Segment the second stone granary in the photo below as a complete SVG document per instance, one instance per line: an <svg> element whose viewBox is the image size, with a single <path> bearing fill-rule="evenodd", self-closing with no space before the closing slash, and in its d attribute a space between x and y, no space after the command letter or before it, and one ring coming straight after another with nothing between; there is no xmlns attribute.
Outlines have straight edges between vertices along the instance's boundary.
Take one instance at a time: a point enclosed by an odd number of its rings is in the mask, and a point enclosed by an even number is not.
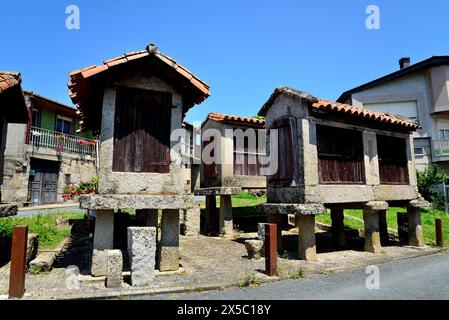
<svg viewBox="0 0 449 320"><path fill-rule="evenodd" d="M263 166L266 160L265 141L265 121L255 117L245 117L214 112L209 114L201 126L202 153L209 153L210 159L206 162L206 157L202 156L201 161L200 187L194 191L196 195L206 196L206 209L204 225L204 229L207 233L216 234L232 234L233 228L232 208L231 195L238 194L244 191L256 192L265 191L266 187L266 179ZM220 209L217 211L216 196L220 196ZM208 146L212 147L209 152Z"/></svg>
<svg viewBox="0 0 449 320"><path fill-rule="evenodd" d="M83 121L83 129L100 133L100 149L99 194L80 198L81 208L96 209L96 230L95 234L92 273L99 276L105 273L104 267L105 251L113 248L113 228L114 210L134 208L147 226L158 226L158 209L162 209L160 242L158 248L160 260L158 264L161 271L177 270L179 266L179 218L181 209L185 211L183 222L189 233L198 233L199 223L199 208L191 194L187 194L184 188L183 165L176 147L180 142L171 140L171 134L174 130L182 128L182 122L188 110L206 99L209 95L209 86L171 58L158 51L156 45L150 44L145 50L129 53L104 62L102 66L94 66L72 72L69 86L71 99L78 105Z"/></svg>
<svg viewBox="0 0 449 320"><path fill-rule="evenodd" d="M258 114L266 117L270 164L272 171L267 180L267 204L262 206L262 210L267 213L269 221L278 223L278 237L281 231L282 216L289 214L296 214L299 230L299 258L310 260L316 259L315 235L315 215L325 213L325 208L330 208L331 212L334 236L340 245L344 245L343 220L343 209L355 208L364 209L365 237L365 251L381 252L381 239L387 238L386 211L389 205L408 208L409 238L410 244L420 246L424 244L420 219L420 207L429 205L421 197L418 191L411 133L419 127L418 123L395 115L377 112L317 98L309 94L286 87L281 87L276 89Z"/></svg>

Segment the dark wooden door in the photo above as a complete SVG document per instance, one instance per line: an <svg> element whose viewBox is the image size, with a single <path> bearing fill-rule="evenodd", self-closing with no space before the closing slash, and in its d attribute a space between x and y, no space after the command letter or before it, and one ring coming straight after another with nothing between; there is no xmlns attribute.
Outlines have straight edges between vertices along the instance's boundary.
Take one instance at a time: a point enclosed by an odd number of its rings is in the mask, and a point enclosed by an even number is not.
<svg viewBox="0 0 449 320"><path fill-rule="evenodd" d="M168 173L170 164L170 145L171 123L171 94L162 92L152 91L133 88L120 87L117 91L115 117L113 162L113 170L119 172L149 172Z"/></svg>
<svg viewBox="0 0 449 320"><path fill-rule="evenodd" d="M34 204L49 204L57 202L57 190L59 167L59 162L42 160L36 159L32 159L30 166L29 189L29 193L30 201Z"/></svg>

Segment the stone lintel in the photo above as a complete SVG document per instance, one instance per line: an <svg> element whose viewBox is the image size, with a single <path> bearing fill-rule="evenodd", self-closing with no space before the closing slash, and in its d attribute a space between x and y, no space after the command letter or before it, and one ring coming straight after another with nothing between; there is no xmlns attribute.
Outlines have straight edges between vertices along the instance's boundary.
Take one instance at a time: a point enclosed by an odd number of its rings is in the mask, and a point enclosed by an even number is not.
<svg viewBox="0 0 449 320"><path fill-rule="evenodd" d="M212 187L208 188L202 188L194 190L194 194L197 196L207 196L214 195L218 196L223 195L234 195L241 194L242 192L242 188L240 187Z"/></svg>
<svg viewBox="0 0 449 320"><path fill-rule="evenodd" d="M429 208L431 207L431 203L422 198L420 199L415 199L411 201L408 203L407 207L414 208Z"/></svg>
<svg viewBox="0 0 449 320"><path fill-rule="evenodd" d="M364 209L369 210L387 210L389 207L388 203L385 201L371 201L364 204Z"/></svg>
<svg viewBox="0 0 449 320"><path fill-rule="evenodd" d="M107 210L114 210L130 208L139 209L186 209L193 208L197 205L194 200L193 196L189 195L90 195L86 196L80 196L80 208L84 209Z"/></svg>
<svg viewBox="0 0 449 320"><path fill-rule="evenodd" d="M312 204L286 203L268 203L261 205L257 206L257 209L261 212L267 214L277 214L286 215L290 214L301 215L317 215L326 214L326 208L321 204L314 203Z"/></svg>

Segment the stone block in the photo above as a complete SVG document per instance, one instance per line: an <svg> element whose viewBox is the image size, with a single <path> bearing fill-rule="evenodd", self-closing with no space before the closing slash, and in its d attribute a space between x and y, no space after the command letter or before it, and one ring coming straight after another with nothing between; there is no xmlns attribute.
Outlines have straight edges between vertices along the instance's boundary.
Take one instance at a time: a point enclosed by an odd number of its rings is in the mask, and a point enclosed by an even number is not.
<svg viewBox="0 0 449 320"><path fill-rule="evenodd" d="M260 259L262 255L261 252L263 249L263 241L259 240L245 240L245 247L247 251L249 259Z"/></svg>
<svg viewBox="0 0 449 320"><path fill-rule="evenodd" d="M26 264L29 265L32 260L36 258L38 251L38 240L39 236L36 234L28 234L27 250L26 255Z"/></svg>
<svg viewBox="0 0 449 320"><path fill-rule="evenodd" d="M184 222L183 235L187 236L192 237L198 236L200 232L200 208L201 207L197 206L196 207L185 210L184 217Z"/></svg>
<svg viewBox="0 0 449 320"><path fill-rule="evenodd" d="M97 210L96 213L95 228L94 241L93 248L99 250L104 250L113 249L114 224L114 210Z"/></svg>
<svg viewBox="0 0 449 320"><path fill-rule="evenodd" d="M128 227L128 253L131 269L131 282L132 286L148 286L153 280L155 275L156 247L156 227Z"/></svg>
<svg viewBox="0 0 449 320"><path fill-rule="evenodd" d="M107 264L106 287L110 288L120 287L122 283L122 279L123 261L122 252L119 250L107 250Z"/></svg>
<svg viewBox="0 0 449 320"><path fill-rule="evenodd" d="M107 250L101 250L93 249L91 268L91 275L95 277L100 276L106 276L107 274Z"/></svg>

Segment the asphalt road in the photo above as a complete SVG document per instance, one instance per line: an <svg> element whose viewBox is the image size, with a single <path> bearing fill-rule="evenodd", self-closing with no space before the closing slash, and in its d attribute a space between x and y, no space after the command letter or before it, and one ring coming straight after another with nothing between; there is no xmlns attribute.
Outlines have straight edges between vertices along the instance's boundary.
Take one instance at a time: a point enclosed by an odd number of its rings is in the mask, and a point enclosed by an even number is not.
<svg viewBox="0 0 449 320"><path fill-rule="evenodd" d="M306 299L314 300L318 299L329 300L349 299L354 300L383 299L449 299L449 254L438 254L429 256L395 261L379 266L379 289L368 289L366 285L367 278L374 279L372 274L366 274L366 268L355 271L313 276L298 280L286 280L249 288L240 289L236 288L224 290L185 294L172 294L146 297L142 297L138 299L192 299L196 300L213 299L261 300L280 299L286 300L295 299L301 300ZM370 280L369 284L376 283Z"/></svg>

